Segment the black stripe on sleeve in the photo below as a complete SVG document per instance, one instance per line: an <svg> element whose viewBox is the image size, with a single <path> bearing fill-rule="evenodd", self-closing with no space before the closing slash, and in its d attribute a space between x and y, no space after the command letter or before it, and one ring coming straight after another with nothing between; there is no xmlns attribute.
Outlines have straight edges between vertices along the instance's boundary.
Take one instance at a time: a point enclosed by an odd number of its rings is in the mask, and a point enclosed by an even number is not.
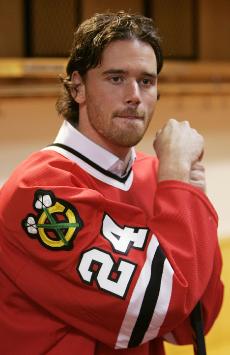
<svg viewBox="0 0 230 355"><path fill-rule="evenodd" d="M140 345L143 339L151 321L155 308L159 294L163 269L164 265L165 257L159 246L158 246L152 262L151 271L151 275L150 280L147 287L138 318L132 332L129 342L128 347L134 347Z"/></svg>

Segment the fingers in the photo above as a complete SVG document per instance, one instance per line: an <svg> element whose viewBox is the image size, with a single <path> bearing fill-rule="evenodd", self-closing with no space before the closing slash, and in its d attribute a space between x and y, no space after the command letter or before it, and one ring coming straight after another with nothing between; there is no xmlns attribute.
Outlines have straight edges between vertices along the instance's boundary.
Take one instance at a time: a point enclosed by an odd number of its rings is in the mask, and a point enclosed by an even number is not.
<svg viewBox="0 0 230 355"><path fill-rule="evenodd" d="M191 179L192 183L199 182L203 185L202 167L198 165L192 165L201 160L203 153L203 149L204 141L202 136L195 129L191 128L188 121L179 122L174 119L170 119L161 129L156 132L156 136L154 142L154 148L159 161L159 172L158 174L159 180L172 179L181 180L187 182ZM191 178L190 175L192 170Z"/></svg>
<svg viewBox="0 0 230 355"><path fill-rule="evenodd" d="M190 173L190 180L197 181L204 180L205 176L205 172L200 170L192 170Z"/></svg>
<svg viewBox="0 0 230 355"><path fill-rule="evenodd" d="M205 193L206 191L206 184L205 173L205 169L203 165L199 162L197 162L193 164L190 172L190 178L189 183L195 187L196 187L200 189Z"/></svg>
<svg viewBox="0 0 230 355"><path fill-rule="evenodd" d="M191 172L194 171L196 171L205 172L205 168L203 164L199 161L198 161L194 163L193 163L191 167Z"/></svg>
<svg viewBox="0 0 230 355"><path fill-rule="evenodd" d="M194 129L190 127L190 123L186 120L180 122L171 117L163 127L156 132L155 138L153 143L157 154L168 149L173 150L177 153L181 154L188 153L186 158L190 159L191 163L202 159L204 152L204 141L203 136Z"/></svg>

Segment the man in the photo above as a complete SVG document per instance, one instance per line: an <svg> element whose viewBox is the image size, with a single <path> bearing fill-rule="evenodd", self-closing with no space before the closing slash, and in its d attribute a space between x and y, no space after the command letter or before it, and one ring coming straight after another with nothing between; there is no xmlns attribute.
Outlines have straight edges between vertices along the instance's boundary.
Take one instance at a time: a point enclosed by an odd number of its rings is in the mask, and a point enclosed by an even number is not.
<svg viewBox="0 0 230 355"><path fill-rule="evenodd" d="M222 285L220 280L221 260L216 234L217 224L216 212L205 195L205 172L200 162L203 152L203 139L188 123L171 120L157 133L154 144L158 159L134 151L134 147L144 135L153 115L157 99L157 78L162 66L162 56L157 35L150 19L121 12L114 14L99 14L83 23L77 30L64 81L65 93L56 106L65 119L54 143L31 156L18 167L1 191L0 213L1 259L0 285L1 289L0 338L0 354L68 354L105 355L116 354L139 355L164 354L163 339L180 344L192 343L192 330L189 317L198 300L202 303L206 333L210 329L219 311L222 300Z"/></svg>

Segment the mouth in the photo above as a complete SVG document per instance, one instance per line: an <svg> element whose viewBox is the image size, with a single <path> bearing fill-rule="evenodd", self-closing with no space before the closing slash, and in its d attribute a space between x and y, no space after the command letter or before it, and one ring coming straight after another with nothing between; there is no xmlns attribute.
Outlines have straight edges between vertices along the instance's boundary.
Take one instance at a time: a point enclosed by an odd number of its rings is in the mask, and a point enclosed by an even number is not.
<svg viewBox="0 0 230 355"><path fill-rule="evenodd" d="M142 116L129 114L127 115L116 115L115 117L126 119L135 120L144 120L144 116Z"/></svg>

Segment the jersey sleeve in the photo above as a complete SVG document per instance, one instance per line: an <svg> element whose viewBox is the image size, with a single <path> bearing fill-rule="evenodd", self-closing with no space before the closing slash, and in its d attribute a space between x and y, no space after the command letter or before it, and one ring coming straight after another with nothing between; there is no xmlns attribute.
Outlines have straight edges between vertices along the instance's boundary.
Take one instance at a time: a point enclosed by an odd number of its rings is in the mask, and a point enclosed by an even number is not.
<svg viewBox="0 0 230 355"><path fill-rule="evenodd" d="M172 331L187 319L198 300L203 299L204 308L208 314L207 319L208 324L212 323L219 309L215 300L209 297L214 283L221 299L221 288L219 278L219 270L213 275L216 263L220 263L216 234L217 222L216 213L206 197L196 189L186 184L173 181L159 183L157 190L151 218L147 217L140 208L108 199L94 190L82 187L45 185L31 188L25 184L16 190L2 211L2 229L4 254L2 256L2 264L9 277L29 300L65 324L114 348L123 348L134 347ZM187 333L183 337L188 338Z"/></svg>
<svg viewBox="0 0 230 355"><path fill-rule="evenodd" d="M128 346L134 346L158 336L164 337L170 341L180 344L193 343L191 323L189 317L197 302L201 300L205 313L205 327L206 331L211 327L220 309L223 295L223 286L220 280L221 260L217 238L217 216L212 206L204 194L199 190L187 184L175 181L166 181L159 184L156 194L154 209L154 216L150 223L150 228L152 237L147 249L147 260L143 267L130 301L121 329L123 333L119 339L121 343L128 342ZM131 315L134 308L138 314L132 326L126 331L128 325L130 326ZM146 285L141 281L147 278ZM215 297L212 289L216 290ZM140 297L140 290L144 291ZM122 336L126 332L126 337Z"/></svg>
<svg viewBox="0 0 230 355"><path fill-rule="evenodd" d="M216 252L213 264L213 271L211 277L207 286L204 292L199 301L200 303L201 315L198 316L202 318L204 335L206 335L211 328L220 310L222 304L223 296L223 285L220 281L220 277L222 265L222 260L220 252L218 245L216 251ZM191 324L191 316L187 318L169 333L165 334L163 338L167 341L174 344L184 345L193 343L195 340L195 336L194 331Z"/></svg>

